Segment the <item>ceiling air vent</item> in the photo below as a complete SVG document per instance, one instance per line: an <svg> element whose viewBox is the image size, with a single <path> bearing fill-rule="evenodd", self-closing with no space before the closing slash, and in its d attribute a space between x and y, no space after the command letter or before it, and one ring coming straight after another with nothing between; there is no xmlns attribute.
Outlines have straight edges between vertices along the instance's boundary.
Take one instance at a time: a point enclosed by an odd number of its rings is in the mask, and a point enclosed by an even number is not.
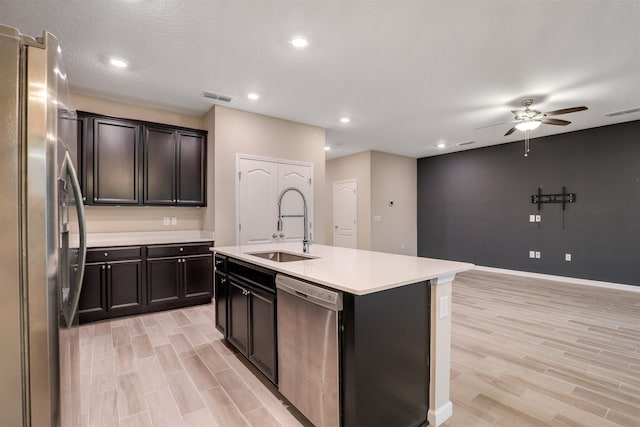
<svg viewBox="0 0 640 427"><path fill-rule="evenodd" d="M212 99L225 102L230 102L235 98L230 96L210 91L204 91L202 96Z"/></svg>
<svg viewBox="0 0 640 427"><path fill-rule="evenodd" d="M613 117L632 113L639 112L640 112L640 107L634 107L636 108L632 108L613 112L607 113L605 113L605 116L609 117Z"/></svg>
<svg viewBox="0 0 640 427"><path fill-rule="evenodd" d="M475 141L462 141L464 142L460 142L455 145L459 146L463 146L470 145L475 143Z"/></svg>

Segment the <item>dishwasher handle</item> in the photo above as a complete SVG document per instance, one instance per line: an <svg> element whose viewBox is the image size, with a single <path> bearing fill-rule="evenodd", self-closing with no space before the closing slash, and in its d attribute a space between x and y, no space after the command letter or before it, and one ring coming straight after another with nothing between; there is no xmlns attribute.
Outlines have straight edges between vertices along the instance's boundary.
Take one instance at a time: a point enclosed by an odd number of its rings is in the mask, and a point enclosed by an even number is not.
<svg viewBox="0 0 640 427"><path fill-rule="evenodd" d="M314 304L319 305L330 310L338 312L343 310L343 296L342 292L330 290L322 287L299 280L280 274L276 275L276 289L286 292L299 298L304 299Z"/></svg>

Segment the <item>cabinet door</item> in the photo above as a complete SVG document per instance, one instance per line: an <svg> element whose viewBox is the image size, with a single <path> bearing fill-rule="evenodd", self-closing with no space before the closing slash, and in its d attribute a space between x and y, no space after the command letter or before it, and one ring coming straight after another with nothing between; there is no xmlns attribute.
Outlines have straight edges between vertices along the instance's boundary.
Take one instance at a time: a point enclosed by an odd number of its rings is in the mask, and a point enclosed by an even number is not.
<svg viewBox="0 0 640 427"><path fill-rule="evenodd" d="M181 263L178 262L181 258L167 258L165 259L147 259L147 283L148 301L150 306L160 306L165 305L168 307L172 307L171 303L180 299L180 270Z"/></svg>
<svg viewBox="0 0 640 427"><path fill-rule="evenodd" d="M144 204L173 205L176 201L175 186L176 172L175 174L176 164L175 131L168 129L160 128L144 127Z"/></svg>
<svg viewBox="0 0 640 427"><path fill-rule="evenodd" d="M206 206L206 137L200 134L182 131L177 131L177 205Z"/></svg>
<svg viewBox="0 0 640 427"><path fill-rule="evenodd" d="M190 298L207 297L211 298L212 294L212 253L205 255L194 256L183 259L184 298L188 299Z"/></svg>
<svg viewBox="0 0 640 427"><path fill-rule="evenodd" d="M142 260L133 260L131 261L111 262L107 264L108 301L110 314L130 314L141 311L143 306L142 289Z"/></svg>
<svg viewBox="0 0 640 427"><path fill-rule="evenodd" d="M216 272L215 275L215 327L227 338L227 314L228 292L228 279L226 275Z"/></svg>
<svg viewBox="0 0 640 427"><path fill-rule="evenodd" d="M248 351L249 333L248 322L249 296L246 287L242 286L230 278L228 282L229 283L228 292L228 339L242 354L247 355Z"/></svg>
<svg viewBox="0 0 640 427"><path fill-rule="evenodd" d="M79 303L79 313L81 322L100 319L106 317L107 306L105 281L106 267L104 263L90 263L85 266L83 283Z"/></svg>
<svg viewBox="0 0 640 427"><path fill-rule="evenodd" d="M139 125L125 121L101 119L95 118L93 126L93 204L139 204L140 200L139 195Z"/></svg>
<svg viewBox="0 0 640 427"><path fill-rule="evenodd" d="M250 292L250 302L249 325L250 335L249 352L248 357L272 382L277 383L277 361L276 322L276 300L274 295L252 289Z"/></svg>

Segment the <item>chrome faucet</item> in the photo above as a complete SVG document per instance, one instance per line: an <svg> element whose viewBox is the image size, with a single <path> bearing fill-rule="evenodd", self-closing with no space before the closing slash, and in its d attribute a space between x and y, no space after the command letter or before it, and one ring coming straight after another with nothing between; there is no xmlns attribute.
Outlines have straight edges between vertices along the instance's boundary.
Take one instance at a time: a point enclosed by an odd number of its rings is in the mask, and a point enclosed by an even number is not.
<svg viewBox="0 0 640 427"><path fill-rule="evenodd" d="M283 224L282 219L287 218L304 217L304 227L303 248L303 252L306 253L309 251L309 237L308 216L308 212L306 199L303 193L299 189L292 187L288 187L283 190L280 194L278 201L278 219L277 228L278 232L282 232L283 228ZM282 200L285 194L290 191L294 191L298 193L302 198L303 204L303 215L288 215L290 214L283 215L281 211ZM281 238L284 234L280 234Z"/></svg>

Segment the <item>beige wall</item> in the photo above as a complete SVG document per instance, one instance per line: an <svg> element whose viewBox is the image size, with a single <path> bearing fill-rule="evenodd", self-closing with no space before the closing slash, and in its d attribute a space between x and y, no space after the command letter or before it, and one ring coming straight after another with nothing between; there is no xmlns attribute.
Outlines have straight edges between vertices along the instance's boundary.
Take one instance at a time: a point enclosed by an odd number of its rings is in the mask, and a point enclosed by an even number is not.
<svg viewBox="0 0 640 427"><path fill-rule="evenodd" d="M371 152L367 151L347 156L329 160L326 163L326 202L325 214L327 219L326 224L326 235L325 240L329 245L333 245L333 186L335 182L351 179L355 179L357 188L357 249L371 250Z"/></svg>
<svg viewBox="0 0 640 427"><path fill-rule="evenodd" d="M207 209L203 208L173 207L128 207L86 206L87 229L88 232L166 231L189 230L203 230ZM203 118L184 115L167 111L119 103L77 94L73 94L74 105L77 110L123 118L133 119L199 129L206 129ZM177 217L177 226L163 226L163 217ZM211 133L208 138L208 152L213 153ZM208 164L208 173L212 176L213 162ZM213 198L208 191L208 204L212 202ZM208 183L209 191L213 191L213 185Z"/></svg>
<svg viewBox="0 0 640 427"><path fill-rule="evenodd" d="M380 152L371 151L371 217L380 216L381 222L371 222L371 250L417 256L417 159ZM394 202L393 207L388 206L390 201Z"/></svg>
<svg viewBox="0 0 640 427"><path fill-rule="evenodd" d="M333 244L333 184L338 181L349 179L357 179L357 196L358 248L376 251L412 255L417 255L417 159L374 151L368 151L326 161L326 182L327 202L325 212L327 217L326 240L329 244ZM373 216L381 216L381 222L373 222ZM394 201L394 206L389 208L389 201Z"/></svg>
<svg viewBox="0 0 640 427"><path fill-rule="evenodd" d="M244 154L289 160L309 162L313 164L314 178L314 224L316 243L323 243L325 232L325 155L324 151L325 139L325 130L317 127L219 106L213 108L214 119L208 114L204 116L210 136L215 135L214 171L215 193L213 224L215 228L216 246L236 245L236 154Z"/></svg>

